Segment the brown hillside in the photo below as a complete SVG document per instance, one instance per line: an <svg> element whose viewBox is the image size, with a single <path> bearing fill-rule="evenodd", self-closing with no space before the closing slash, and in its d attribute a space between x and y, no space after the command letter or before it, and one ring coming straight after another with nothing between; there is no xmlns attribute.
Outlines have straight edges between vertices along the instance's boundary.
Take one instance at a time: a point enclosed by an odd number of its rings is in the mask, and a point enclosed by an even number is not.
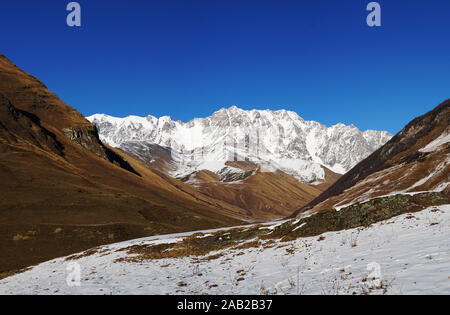
<svg viewBox="0 0 450 315"><path fill-rule="evenodd" d="M21 268L53 258L108 243L152 235L241 224L244 211L236 207L200 194L190 186L152 170L121 152L111 149L100 142L95 127L79 113L61 101L38 80L19 69L3 56L0 56L0 247L2 251L0 258L0 272Z"/></svg>
<svg viewBox="0 0 450 315"><path fill-rule="evenodd" d="M248 216L261 220L268 220L282 218L292 213L296 209L308 203L321 193L321 188L326 187L327 183L322 183L318 187L301 183L292 176L280 171L274 172L262 172L258 170L255 173L237 182L225 182L219 181L218 175L208 171L201 171L191 176L189 182L205 195L222 200L246 210ZM251 168L245 170L250 173ZM239 166L233 163L234 168Z"/></svg>
<svg viewBox="0 0 450 315"><path fill-rule="evenodd" d="M401 131L382 147L357 165L317 198L303 208L295 212L294 215L312 209L316 211L352 203L362 202L368 199L396 192L402 192L407 193L411 192L435 190L443 187L445 193L449 191L444 187L449 180L450 161L449 163L450 149L448 141L440 146L428 152L422 151L426 146L440 137L444 138L449 135L450 117L450 100L447 100L428 113L413 120Z"/></svg>
<svg viewBox="0 0 450 315"><path fill-rule="evenodd" d="M192 186L206 196L220 200L246 210L246 214L254 220L270 220L282 218L290 214L295 210L307 204L325 190L341 176L325 168L325 179L317 185L310 185L301 183L292 176L280 171L274 173L258 171L259 166L249 161L227 161L225 165L235 168L236 172L224 173L220 172L217 174L207 170L202 170L181 178L182 181ZM166 173L173 170L172 158L167 149L157 145L135 141L120 149L154 169Z"/></svg>

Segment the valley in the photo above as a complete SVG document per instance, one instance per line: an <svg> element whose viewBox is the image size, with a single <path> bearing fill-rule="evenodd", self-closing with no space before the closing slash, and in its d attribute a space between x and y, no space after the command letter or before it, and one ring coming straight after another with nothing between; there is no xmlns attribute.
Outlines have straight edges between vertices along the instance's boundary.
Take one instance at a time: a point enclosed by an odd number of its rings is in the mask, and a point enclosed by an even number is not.
<svg viewBox="0 0 450 315"><path fill-rule="evenodd" d="M293 111L245 111L235 107L221 109L211 116L186 123L172 121L169 117L136 117L116 118L102 114L85 118L47 89L42 82L18 68L4 56L0 55L0 245L0 294L362 294L448 294L448 278L440 271L448 269L449 184L449 149L450 101L446 101L411 122L395 136L382 131L360 131L355 126L337 125L328 127L312 121L305 121ZM78 272L75 286L68 278L68 271Z"/></svg>
<svg viewBox="0 0 450 315"><path fill-rule="evenodd" d="M207 238L215 235L223 238L237 233L236 230L209 231L147 238L101 247L84 254L60 258L37 266L28 271L0 281L0 294L114 294L191 294L284 295L288 294L311 295L338 295L450 294L447 275L441 271L449 269L448 248L450 209L448 204L427 208L414 214L404 214L368 227L325 233L319 236L300 238L288 241L259 240L254 238L235 242L231 248L213 250L206 255L197 255L140 259L136 249L152 246L169 247L184 239ZM81 286L70 286L66 284L68 273L66 269L69 263L77 263L81 268ZM256 229L276 231L283 221L257 227L246 227L241 229Z"/></svg>

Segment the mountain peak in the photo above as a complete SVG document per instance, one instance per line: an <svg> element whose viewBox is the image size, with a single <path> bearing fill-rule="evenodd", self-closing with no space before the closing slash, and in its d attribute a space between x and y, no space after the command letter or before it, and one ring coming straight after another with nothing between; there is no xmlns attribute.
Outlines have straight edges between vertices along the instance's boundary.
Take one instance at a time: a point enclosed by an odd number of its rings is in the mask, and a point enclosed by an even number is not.
<svg viewBox="0 0 450 315"><path fill-rule="evenodd" d="M162 147L170 147L174 157L174 169L170 175L178 177L187 175L200 170L219 172L224 168L227 161L234 160L250 161L257 164L270 164L272 169L279 169L294 176L300 181L308 183L323 179L325 175L322 166L341 174L351 168L390 139L390 135L386 132L362 133L355 127L340 124L338 129L315 122L307 122L294 112L285 110L242 110L235 105L228 108L223 108L206 118L198 118L186 123L174 122L167 116L156 119L152 122L146 123L134 119L132 123L127 119L109 119L108 117L95 115L87 118L96 125L103 140L109 144L118 147L127 152L127 147L138 142L158 145Z"/></svg>

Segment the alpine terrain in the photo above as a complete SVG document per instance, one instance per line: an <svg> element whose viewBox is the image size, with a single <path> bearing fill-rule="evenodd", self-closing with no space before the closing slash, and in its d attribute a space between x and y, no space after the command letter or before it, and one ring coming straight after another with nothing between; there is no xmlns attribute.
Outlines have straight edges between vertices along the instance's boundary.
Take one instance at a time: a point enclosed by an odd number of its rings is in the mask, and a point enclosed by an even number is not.
<svg viewBox="0 0 450 315"><path fill-rule="evenodd" d="M187 123L173 120L167 116L159 118L151 116L143 117L131 116L124 118L118 118L99 113L87 118L96 125L102 141L169 175L177 178L193 186L206 195L223 200L246 210L248 215L257 219L272 219L286 216L310 202L339 178L339 177L389 140L392 136L388 132L370 130L362 132L354 126L336 125L329 128L315 121L306 121L294 112L290 111L253 110L245 111L234 106L227 109L223 108L206 118L195 119Z"/></svg>
<svg viewBox="0 0 450 315"><path fill-rule="evenodd" d="M379 294L450 294L448 274L450 267L450 191L449 187L450 153L450 99L412 121L395 136L379 131L360 131L354 126L337 125L328 128L316 122L305 121L292 111L245 111L234 107L218 111L210 117L185 123L173 121L169 118L140 117L115 118L101 114L85 118L47 89L41 81L19 69L4 56L0 55L0 249L0 294Z"/></svg>
<svg viewBox="0 0 450 315"><path fill-rule="evenodd" d="M187 123L173 120L167 116L159 118L151 116L143 117L131 116L124 118L116 118L101 113L86 118L97 126L101 140L112 146L133 153L149 164L162 162L151 158L165 149L170 151L171 157L164 169L163 165L157 166L175 177L183 177L202 170L206 170L222 175L226 181L226 174L232 172L231 167L224 164L228 161L249 161L260 165L265 170L279 169L305 183L313 183L325 178L324 167L338 174L343 174L388 141L393 136L386 132L370 130L362 132L352 125L338 124L329 128L315 121L305 121L295 112L283 110L278 111L264 110L245 111L234 106L227 109L223 108L206 118L195 119Z"/></svg>
<svg viewBox="0 0 450 315"><path fill-rule="evenodd" d="M249 218L243 209L204 195L187 185L147 166L131 157L102 143L99 138L96 127L75 110L64 103L39 80L18 68L4 56L0 56L0 247L2 252L0 256L0 277L8 275L12 271L50 259L93 247L98 245L157 234L178 232L240 224Z"/></svg>
<svg viewBox="0 0 450 315"><path fill-rule="evenodd" d="M150 237L93 248L81 253L52 260L0 281L0 293L59 294L264 294L450 294L448 271L450 267L450 227L449 160L450 141L449 137L450 101L446 101L428 113L414 120L388 142L349 171L327 190L307 206L294 213L295 218L259 224ZM67 266L79 266L79 278L67 278Z"/></svg>
<svg viewBox="0 0 450 315"><path fill-rule="evenodd" d="M424 192L432 191L442 193L448 196L450 188L448 186L450 175L450 100L447 100L428 113L411 121L402 131L393 137L390 141L361 162L342 177L323 193L309 204L295 213L300 214L306 211L313 212L333 208L340 209L349 205L361 203L374 198L398 195L414 195Z"/></svg>

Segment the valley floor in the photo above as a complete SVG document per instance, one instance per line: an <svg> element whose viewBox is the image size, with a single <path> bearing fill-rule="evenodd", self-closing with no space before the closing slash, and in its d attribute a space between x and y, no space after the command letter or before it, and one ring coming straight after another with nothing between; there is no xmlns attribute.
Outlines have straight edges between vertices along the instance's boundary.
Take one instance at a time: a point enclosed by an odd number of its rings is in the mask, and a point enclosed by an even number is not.
<svg viewBox="0 0 450 315"><path fill-rule="evenodd" d="M160 236L124 242L102 247L92 255L81 255L76 259L68 260L61 258L44 263L24 272L0 281L0 294L450 294L450 205L433 206L419 212L401 215L365 228L326 233L315 237L302 238L287 242L275 241L272 245L238 249L226 249L206 255L223 254L217 258L205 260L200 257L187 257L146 260L137 262L116 262L117 259L130 256L123 249L132 245L169 243L180 241L185 234ZM80 286L69 286L66 281L77 269L78 265L81 273Z"/></svg>

